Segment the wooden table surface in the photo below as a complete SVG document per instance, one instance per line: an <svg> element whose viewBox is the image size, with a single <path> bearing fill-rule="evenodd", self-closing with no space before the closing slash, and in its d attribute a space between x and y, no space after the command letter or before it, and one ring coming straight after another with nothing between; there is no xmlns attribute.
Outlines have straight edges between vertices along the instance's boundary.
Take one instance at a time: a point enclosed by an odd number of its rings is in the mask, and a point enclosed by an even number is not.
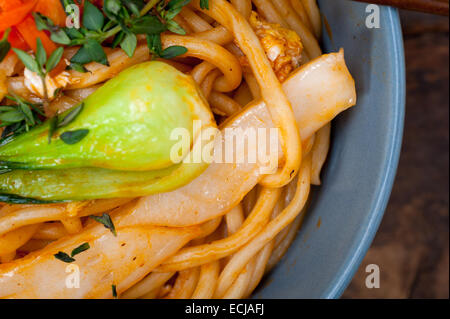
<svg viewBox="0 0 450 319"><path fill-rule="evenodd" d="M413 13L401 12L404 32L407 70L407 97L405 131L402 154L397 178L388 208L374 242L350 286L344 294L343 298L449 298L449 90L449 35L448 18ZM380 268L380 289L367 289L365 283L367 276L365 269L368 264L377 264Z"/></svg>

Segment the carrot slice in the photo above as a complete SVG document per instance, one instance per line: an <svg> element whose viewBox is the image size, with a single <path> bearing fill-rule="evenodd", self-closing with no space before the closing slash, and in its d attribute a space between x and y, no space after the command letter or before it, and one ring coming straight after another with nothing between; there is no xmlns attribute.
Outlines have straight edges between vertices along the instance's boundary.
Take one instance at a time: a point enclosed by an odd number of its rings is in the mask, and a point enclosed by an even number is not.
<svg viewBox="0 0 450 319"><path fill-rule="evenodd" d="M29 50L30 48L21 35L17 30L15 27L12 27L8 38L8 42L10 43L13 48L17 48L23 50Z"/></svg>
<svg viewBox="0 0 450 319"><path fill-rule="evenodd" d="M50 18L54 24L62 27L65 26L66 18L67 17L64 10L60 0L39 0L36 6L34 11L38 12L47 17Z"/></svg>
<svg viewBox="0 0 450 319"><path fill-rule="evenodd" d="M17 48L22 50L27 51L30 49L29 47L15 27L12 27L10 33L8 37L8 42L11 44L12 48ZM4 32L0 32L0 38L2 38L4 34ZM8 55L13 54L15 54L11 49L8 54Z"/></svg>
<svg viewBox="0 0 450 319"><path fill-rule="evenodd" d="M19 8L18 7L23 5L23 2L20 0L0 0L0 11L8 11L15 8Z"/></svg>
<svg viewBox="0 0 450 319"><path fill-rule="evenodd" d="M7 11L2 11L0 14L0 31L5 31L6 29L19 23L33 10L38 0L30 0L25 2L17 7L12 8ZM8 3L8 7L10 6ZM11 0L6 0L9 1Z"/></svg>

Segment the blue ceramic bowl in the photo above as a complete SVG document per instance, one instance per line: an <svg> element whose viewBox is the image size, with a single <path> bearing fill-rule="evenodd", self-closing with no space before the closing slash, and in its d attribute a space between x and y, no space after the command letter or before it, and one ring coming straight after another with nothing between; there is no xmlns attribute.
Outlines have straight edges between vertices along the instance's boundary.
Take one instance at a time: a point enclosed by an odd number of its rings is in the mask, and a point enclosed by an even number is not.
<svg viewBox="0 0 450 319"><path fill-rule="evenodd" d="M401 28L397 10L387 7L381 7L381 29L368 29L365 23L367 5L346 0L320 0L320 6L332 29L332 40L325 34L324 47L328 52L344 48L348 66L355 79L358 93L358 105L342 115L334 123L332 149L323 177L323 186L314 190L311 206L302 228L286 255L255 294L256 298L339 298L357 270L375 235L380 223L390 195L396 173L401 147L404 117L405 89L404 55Z"/></svg>

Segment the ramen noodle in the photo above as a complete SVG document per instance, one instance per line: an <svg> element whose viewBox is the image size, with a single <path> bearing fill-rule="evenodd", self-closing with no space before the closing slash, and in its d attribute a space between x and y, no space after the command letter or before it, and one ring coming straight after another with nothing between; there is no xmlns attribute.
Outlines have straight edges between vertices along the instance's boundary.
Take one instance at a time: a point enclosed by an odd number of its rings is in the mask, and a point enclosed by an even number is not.
<svg viewBox="0 0 450 319"><path fill-rule="evenodd" d="M104 87L127 72L136 72L142 66L172 70L187 75L182 81L196 87L207 110L200 109L199 114L209 128L217 127L222 134L228 129L276 129L275 146L269 145L269 151L276 151L277 167L269 173L262 171L263 163L249 160L249 153L244 152L244 161L236 163L221 162L215 158L202 173L171 189L140 196L134 191L85 199L56 202L31 202L13 203L6 199L0 208L0 297L5 298L245 298L250 296L264 277L281 259L294 239L306 213L311 185L321 185L320 174L326 160L330 145L331 121L340 113L356 104L355 84L345 64L343 51L323 55L319 43L322 22L316 0L209 0L206 8L204 1L194 0L183 6L172 20L186 33L161 32L161 51L173 47L187 49L173 58L150 51L145 34L136 35L136 48L131 56L123 48L113 48L109 39L102 43L108 63L89 62L83 66L88 72L67 68L80 46L65 45L61 59L66 64L62 69L48 73L44 87L38 75L28 69L16 54L9 53L0 64L0 104L7 106L14 104L6 97L13 95L32 103L41 103L46 119L61 114L85 101L88 109L89 96L100 95ZM0 193L22 195L20 185L11 186L12 176L0 182ZM144 1L146 15L156 15L167 1ZM225 133L214 140L214 153L225 148ZM101 177L95 174L86 186L88 195ZM54 172L50 170L31 170L31 179ZM70 189L63 186L54 191L67 197ZM67 20L52 11L52 20L63 23ZM4 1L0 1L0 16L8 13ZM50 189L44 179L37 192ZM90 1L101 9L108 1ZM163 80L155 77L148 80L151 85ZM20 4L45 2L22 0ZM99 193L106 194L107 184ZM61 251L71 260L61 258ZM17 189L17 194L4 191ZM19 174L8 170L4 174ZM19 181L27 181L27 174ZM246 142L248 135L240 137ZM37 49L30 47L28 53Z"/></svg>

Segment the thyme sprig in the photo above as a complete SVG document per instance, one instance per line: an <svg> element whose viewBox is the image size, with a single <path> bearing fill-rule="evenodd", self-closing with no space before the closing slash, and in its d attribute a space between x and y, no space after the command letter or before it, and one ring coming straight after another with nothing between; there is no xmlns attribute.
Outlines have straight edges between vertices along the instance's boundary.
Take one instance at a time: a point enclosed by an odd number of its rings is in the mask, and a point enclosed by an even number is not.
<svg viewBox="0 0 450 319"><path fill-rule="evenodd" d="M8 105L0 105L0 120L1 122L0 127L5 127L0 138L0 143L4 142L5 139L18 135L29 130L33 127L42 123L41 119L46 118L40 104L33 104L16 95L7 95L6 99L15 103Z"/></svg>
<svg viewBox="0 0 450 319"><path fill-rule="evenodd" d="M188 4L191 0L151 0L147 2L140 0L105 0L101 10L89 1L85 1L83 14L80 28L70 27L61 28L57 26L48 18L36 13L34 17L38 28L50 32L52 40L57 43L69 46L82 46L72 58L70 68L82 72L86 72L84 65L91 62L97 62L108 66L109 64L103 47L108 46L114 48L120 46L129 57L133 56L138 44L137 35L146 35L149 39L149 47L154 57L172 58L186 53L187 48L176 46L164 50L160 49L160 34L167 31L183 35L187 32L173 20L180 12L184 6ZM77 3L73 0L60 0L69 16L74 13L69 8Z"/></svg>
<svg viewBox="0 0 450 319"><path fill-rule="evenodd" d="M18 58L22 61L26 68L35 73L41 78L43 90L44 104L44 108L45 110L48 103L48 94L46 80L47 75L58 65L61 60L64 50L62 47L57 48L47 59L47 54L43 46L41 39L37 37L36 44L36 52L34 56L22 50L13 47L13 51L17 54Z"/></svg>

